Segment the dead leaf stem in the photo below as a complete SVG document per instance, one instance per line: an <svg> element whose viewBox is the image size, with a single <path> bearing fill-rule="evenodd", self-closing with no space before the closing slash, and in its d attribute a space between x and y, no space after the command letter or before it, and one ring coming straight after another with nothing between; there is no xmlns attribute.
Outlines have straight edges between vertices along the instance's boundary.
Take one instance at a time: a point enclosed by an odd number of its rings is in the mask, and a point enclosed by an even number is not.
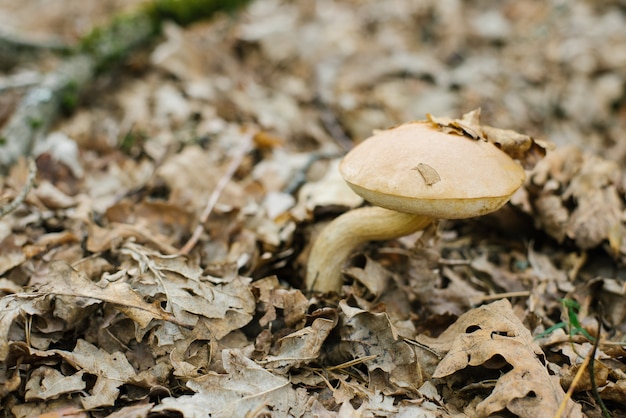
<svg viewBox="0 0 626 418"><path fill-rule="evenodd" d="M226 171L217 184L214 190L208 199L207 204L191 237L179 252L180 255L188 254L193 248L199 239L204 229L204 225L218 201L223 191L233 176L247 154L252 149L253 139L255 132L250 131L243 135L241 145L233 157Z"/></svg>
<svg viewBox="0 0 626 418"><path fill-rule="evenodd" d="M602 324L601 317L599 316L596 318L597 322L597 326L596 337L593 343L593 347L589 356L591 360L588 366L588 372L590 379L593 394L596 401L601 408L603 417L611 417L611 415L603 401L600 395L595 377L594 367L595 363L595 358L599 344L600 340L600 336L602 328Z"/></svg>
<svg viewBox="0 0 626 418"><path fill-rule="evenodd" d="M578 383L581 378L583 373L586 369L591 357L592 351L590 351L585 358L584 361L579 368L566 394L563 398L559 407L553 418L561 418L564 412L567 407L573 393ZM593 379L593 377L590 378Z"/></svg>

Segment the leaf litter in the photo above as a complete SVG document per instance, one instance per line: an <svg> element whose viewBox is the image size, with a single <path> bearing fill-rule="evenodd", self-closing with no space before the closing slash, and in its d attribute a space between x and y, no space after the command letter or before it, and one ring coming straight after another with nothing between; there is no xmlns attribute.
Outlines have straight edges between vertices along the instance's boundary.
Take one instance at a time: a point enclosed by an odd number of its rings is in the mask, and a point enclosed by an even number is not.
<svg viewBox="0 0 626 418"><path fill-rule="evenodd" d="M0 401L6 416L185 417L216 416L557 416L601 416L601 398L616 417L623 415L626 389L624 358L624 194L623 86L626 40L622 29L626 18L618 2L511 2L471 4L443 1L397 1L391 7L378 2L256 0L241 12L184 28L168 23L161 43L121 74L104 76L95 96L59 122L36 150L38 177L24 203L0 220ZM309 245L327 220L362 203L337 176L336 163L345 150L377 129L423 118L482 140L490 140L526 164L527 181L508 206L484 219L444 222L412 236L359 249L344 270L346 282L341 296L310 294L301 287ZM61 15L56 7L29 16L0 1L16 18L9 26L17 33L58 31ZM0 181L0 205L15 199L28 178L27 163L19 162ZM593 341L571 328L574 323L599 341L594 360L596 396L589 373L575 377L593 351ZM567 312L563 300L575 301L581 309ZM200 235L189 250L181 251L196 230ZM247 137L252 142L237 158Z"/></svg>

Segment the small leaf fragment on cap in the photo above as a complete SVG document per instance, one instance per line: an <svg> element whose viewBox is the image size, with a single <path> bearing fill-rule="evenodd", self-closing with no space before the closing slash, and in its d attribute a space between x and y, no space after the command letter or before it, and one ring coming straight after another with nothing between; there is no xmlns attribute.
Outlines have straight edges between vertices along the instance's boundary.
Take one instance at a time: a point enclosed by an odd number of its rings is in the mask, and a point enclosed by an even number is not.
<svg viewBox="0 0 626 418"><path fill-rule="evenodd" d="M431 185L436 183L440 181L441 179L439 175L435 169L427 164L419 163L414 169L418 171L421 175L427 185Z"/></svg>

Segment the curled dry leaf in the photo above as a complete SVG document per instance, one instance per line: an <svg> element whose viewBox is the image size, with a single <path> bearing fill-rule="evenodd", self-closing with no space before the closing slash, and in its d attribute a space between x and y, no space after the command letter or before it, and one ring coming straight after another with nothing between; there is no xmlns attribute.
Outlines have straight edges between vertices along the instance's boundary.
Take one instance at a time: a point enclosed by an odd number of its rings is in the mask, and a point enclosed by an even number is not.
<svg viewBox="0 0 626 418"><path fill-rule="evenodd" d="M3 274L7 271L23 263L26 259L26 255L23 250L22 247L16 244L16 235L9 235L0 242L0 274Z"/></svg>
<svg viewBox="0 0 626 418"><path fill-rule="evenodd" d="M198 320L202 320L210 332L206 339L213 337L219 339L250 322L256 306L254 298L249 288L250 279L238 276L231 279L222 279L203 275L200 267L190 265L183 257L167 256L128 241L121 250L121 254L128 256L128 269L132 270L132 264L139 269L131 275L130 280L139 293L164 303L168 310L172 313L171 317L176 318L176 323L191 327L195 326Z"/></svg>
<svg viewBox="0 0 626 418"><path fill-rule="evenodd" d="M330 333L336 325L336 321L322 318L316 318L310 326L305 327L278 340L278 348L275 354L267 356L261 363L271 370L280 374L285 374L292 368L302 366L318 359L323 344Z"/></svg>
<svg viewBox="0 0 626 418"><path fill-rule="evenodd" d="M468 415L486 417L506 409L520 417L554 416L565 396L558 377L551 375L545 363L545 358L541 349L533 340L532 336L515 315L508 300L501 300L472 310L464 314L437 339L419 339L429 346L447 353L436 368L433 377L441 379L456 390L471 386L479 386L482 379L496 378L496 384L487 396L475 406L475 410ZM580 406L569 400L566 409L566 417L583 417ZM494 368L498 373L493 374Z"/></svg>
<svg viewBox="0 0 626 418"><path fill-rule="evenodd" d="M276 376L258 365L248 358L239 350L233 350L222 351L222 362L225 370L224 374L210 372L203 376L188 382L187 386L197 394L191 396L187 395L176 398L171 397L163 399L162 403L154 408L153 412L177 411L186 417L195 418L210 416L220 418L243 417L264 412L277 416L284 416L301 417L305 414L308 397L304 389L296 389L291 386L288 377Z"/></svg>
<svg viewBox="0 0 626 418"><path fill-rule="evenodd" d="M622 215L624 211L624 191L621 171L618 163L595 156L573 147L562 147L549 152L545 158L534 167L528 177L526 202L516 202L522 210L530 211L536 225L561 243L567 238L573 240L577 247L584 250L594 248L606 243L610 255L625 257L626 251L626 237Z"/></svg>
<svg viewBox="0 0 626 418"><path fill-rule="evenodd" d="M445 132L466 136L476 140L485 140L493 143L514 159L519 160L525 168L530 168L536 165L538 161L542 159L551 145L544 141L536 140L529 136L511 130L491 127L480 123L480 116L481 110L479 108L465 114L459 119L454 119L446 117L437 117L427 113L427 120L437 127Z"/></svg>
<svg viewBox="0 0 626 418"><path fill-rule="evenodd" d="M135 371L122 352L109 353L79 338L73 351L68 351L56 349L47 351L31 350L30 355L36 358L46 359L50 361L52 355L58 356L77 371L73 374L65 375L55 369L47 367L37 369L26 383L27 391L26 397L30 400L43 399L41 400L54 399L64 394L82 392L81 401L85 409L90 410L100 407L113 405L119 394L119 387L128 382L136 376ZM85 385L83 379L86 373L97 378L94 386L85 392Z"/></svg>
<svg viewBox="0 0 626 418"><path fill-rule="evenodd" d="M419 373L415 372L418 367L415 353L409 344L404 341L390 321L386 313L374 313L350 306L343 300L340 305L342 316L342 326L340 330L342 341L347 346L348 352L355 358L368 357L363 361L372 377L382 370L389 382L387 387L381 388L382 392L394 393L401 389L414 393L421 384Z"/></svg>
<svg viewBox="0 0 626 418"><path fill-rule="evenodd" d="M436 183L440 181L441 179L439 175L436 170L427 164L421 163L416 166L416 170L420 173L424 180L427 185L431 185Z"/></svg>
<svg viewBox="0 0 626 418"><path fill-rule="evenodd" d="M55 295L90 299L109 303L139 324L143 328L147 327L154 318L172 322L179 323L173 315L165 311L157 304L146 303L141 295L131 288L129 284L122 281L95 283L90 280L83 274L62 261L52 262L49 275L55 278L41 288L42 292Z"/></svg>
<svg viewBox="0 0 626 418"><path fill-rule="evenodd" d="M599 302L606 308L603 336L620 340L626 332L622 270L626 255L623 165L626 149L624 138L625 16L616 1L570 0L565 8L553 1L480 2L399 0L395 2L335 0L300 1L253 0L245 10L186 27L165 25L164 43L153 52L143 49L119 72L121 83L96 83L97 99L80 103L77 112L61 116L39 150L37 183L18 208L0 220L0 408L17 417L87 416L85 409L103 405L92 415L145 416L171 411L173 415L213 416L446 416L464 393L480 393L481 413L533 402L512 396L542 383L539 396L547 395L552 380L541 373L541 354L508 319L509 311L474 316L431 344L449 357L439 370L452 373L414 389L435 370L435 360L426 366L402 339L420 332L435 334L485 296L527 289L532 282L531 298L515 297L517 310L531 309L528 322L539 328L558 320L559 298L570 292L583 300L577 281L588 282L584 312ZM361 286L346 287L360 308L314 309L337 304L325 297L305 295L298 290L300 261L305 258L309 230L336 209L361 205L325 159L381 127L482 105L492 123L596 151L604 160L570 147L544 152L549 146L526 135L481 124L478 110L458 119L431 118L438 126L481 141L491 141L532 170L526 186L513 200L541 231L531 231L535 250L508 229L501 235L475 221L442 223L438 231L458 243L424 244L427 249L405 263L404 249L389 248L380 262L347 269L349 275L379 297L374 298ZM2 27L27 36L71 31L72 41L93 24L90 19L113 20L120 9L109 1L49 1L44 9L35 0L21 0L17 8L0 1ZM623 348L600 346L610 373L602 394L619 413L625 398ZM25 90L14 82L33 68L45 73L68 56L47 59L26 62L0 75L0 84L15 98ZM565 333L554 331L548 369L565 375L578 356ZM233 178L224 174L239 143L244 122L261 131ZM479 371L499 381L490 393L479 381L462 394L437 392L432 382L469 380ZM17 164L8 177L0 176L0 201L7 204L20 192L29 171ZM336 344L355 363L321 372L307 364L324 365ZM195 226L203 234L187 258L170 258ZM605 245L617 262L596 251L580 251L578 268L567 267L570 243L583 250ZM182 395L186 383L197 396L166 400L169 408L153 411L147 401ZM220 196L207 222L196 220L213 196ZM0 96L0 123L11 120L15 101L8 108ZM65 260L81 272L49 269L51 260ZM590 415L597 414L586 393L573 395ZM434 184L438 177L424 165L417 175ZM327 333L339 314L343 328ZM142 0L124 0L124 8ZM526 229L526 219L512 226ZM465 415L479 415L470 405Z"/></svg>
<svg viewBox="0 0 626 418"><path fill-rule="evenodd" d="M281 311L286 326L290 328L301 328L306 320L306 315L309 304L309 300L303 295L301 291L294 289L284 289L280 288L277 276L270 276L251 283L255 293L258 293L257 300L263 304L261 309L265 310L265 314L259 319L259 323L262 327L266 327L270 322L276 320L278 315L277 310Z"/></svg>

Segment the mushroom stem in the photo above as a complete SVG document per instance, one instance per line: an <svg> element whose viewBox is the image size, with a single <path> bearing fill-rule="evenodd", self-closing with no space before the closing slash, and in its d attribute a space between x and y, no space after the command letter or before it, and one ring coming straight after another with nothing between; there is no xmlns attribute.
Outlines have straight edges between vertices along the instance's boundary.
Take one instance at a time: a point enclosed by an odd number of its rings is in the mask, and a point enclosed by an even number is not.
<svg viewBox="0 0 626 418"><path fill-rule="evenodd" d="M424 228L431 222L432 218L417 214L407 214L379 207L366 207L348 211L334 220L324 228L314 243L310 253L307 267L306 284L308 289L325 292L334 291L340 291L342 282L341 268L355 247L369 241L376 240L389 240L410 234Z"/></svg>

